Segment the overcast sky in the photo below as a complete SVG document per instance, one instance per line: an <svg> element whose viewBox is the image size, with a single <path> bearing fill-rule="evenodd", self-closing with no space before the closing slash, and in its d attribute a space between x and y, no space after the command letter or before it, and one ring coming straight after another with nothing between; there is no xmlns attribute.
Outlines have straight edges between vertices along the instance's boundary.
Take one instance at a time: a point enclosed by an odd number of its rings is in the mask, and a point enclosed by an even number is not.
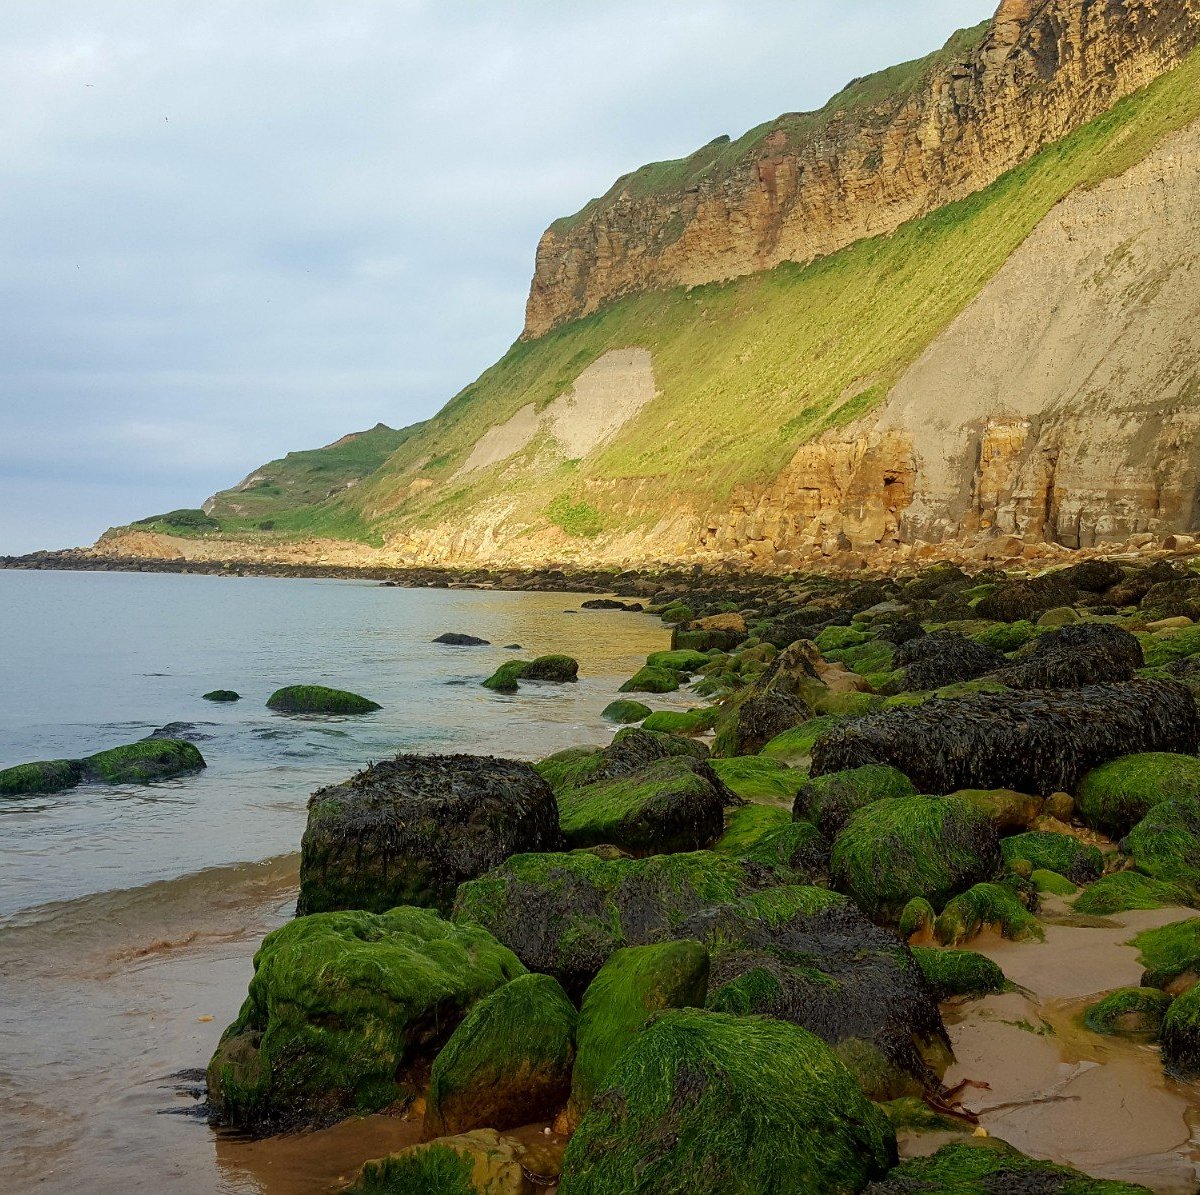
<svg viewBox="0 0 1200 1195"><path fill-rule="evenodd" d="M990 16L990 0L492 0L3 0L0 57L0 554L89 543L109 525L200 501L267 460L382 421L398 427L428 416L502 353L519 332L537 238L548 223L605 191L617 175L647 161L683 156L723 132L734 136L782 112L817 107L852 77L938 48L954 29Z"/></svg>

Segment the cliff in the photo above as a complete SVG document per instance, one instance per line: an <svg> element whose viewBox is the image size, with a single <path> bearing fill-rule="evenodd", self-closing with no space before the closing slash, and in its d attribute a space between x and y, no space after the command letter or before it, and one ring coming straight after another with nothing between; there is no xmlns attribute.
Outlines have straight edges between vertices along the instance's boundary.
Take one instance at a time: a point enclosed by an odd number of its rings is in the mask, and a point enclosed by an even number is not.
<svg viewBox="0 0 1200 1195"><path fill-rule="evenodd" d="M626 295L680 285L691 286L763 271L783 262L807 262L902 224L979 190L1177 64L1200 40L1200 0L1004 0L992 23L955 35L940 53L852 83L818 112L782 116L732 142L720 138L686 159L647 166L618 180L607 194L549 228L540 241L527 307L524 336L530 339Z"/></svg>

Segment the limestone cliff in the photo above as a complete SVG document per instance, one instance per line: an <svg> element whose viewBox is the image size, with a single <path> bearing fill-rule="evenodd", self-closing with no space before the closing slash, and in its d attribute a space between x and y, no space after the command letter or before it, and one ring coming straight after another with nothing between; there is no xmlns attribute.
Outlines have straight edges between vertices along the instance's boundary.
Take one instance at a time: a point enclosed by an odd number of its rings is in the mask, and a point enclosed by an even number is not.
<svg viewBox="0 0 1200 1195"><path fill-rule="evenodd" d="M692 285L749 274L786 262L807 262L971 194L1178 63L1200 40L1200 0L1004 0L990 25L956 35L939 55L853 83L818 113L785 115L733 142L720 138L687 159L647 167L623 178L575 216L554 223L541 238L526 313L525 337L533 337L625 295L683 284Z"/></svg>

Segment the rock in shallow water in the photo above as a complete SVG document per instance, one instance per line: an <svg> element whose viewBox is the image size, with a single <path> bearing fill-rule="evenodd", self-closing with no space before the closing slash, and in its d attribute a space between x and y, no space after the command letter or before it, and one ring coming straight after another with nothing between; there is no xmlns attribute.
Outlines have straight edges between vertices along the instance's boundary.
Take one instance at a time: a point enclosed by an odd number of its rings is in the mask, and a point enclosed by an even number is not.
<svg viewBox="0 0 1200 1195"><path fill-rule="evenodd" d="M369 713L382 708L379 704L354 693L318 685L293 685L276 690L267 700L267 708L280 712L289 713L344 714L351 715Z"/></svg>

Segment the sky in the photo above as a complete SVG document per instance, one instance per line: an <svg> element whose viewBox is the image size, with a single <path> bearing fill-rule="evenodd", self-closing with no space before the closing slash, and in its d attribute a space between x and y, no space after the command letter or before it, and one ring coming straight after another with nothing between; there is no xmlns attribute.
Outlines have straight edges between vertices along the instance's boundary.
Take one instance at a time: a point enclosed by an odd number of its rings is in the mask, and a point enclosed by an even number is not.
<svg viewBox="0 0 1200 1195"><path fill-rule="evenodd" d="M954 30L991 16L992 0L566 0L4 0L0 34L0 555L91 543L109 526L202 501L266 461L383 421L397 428L429 416L503 353L520 332L537 239L546 225L607 190L617 176L648 161L684 156L723 132L734 136L783 112L816 108L852 78L938 48Z"/></svg>

